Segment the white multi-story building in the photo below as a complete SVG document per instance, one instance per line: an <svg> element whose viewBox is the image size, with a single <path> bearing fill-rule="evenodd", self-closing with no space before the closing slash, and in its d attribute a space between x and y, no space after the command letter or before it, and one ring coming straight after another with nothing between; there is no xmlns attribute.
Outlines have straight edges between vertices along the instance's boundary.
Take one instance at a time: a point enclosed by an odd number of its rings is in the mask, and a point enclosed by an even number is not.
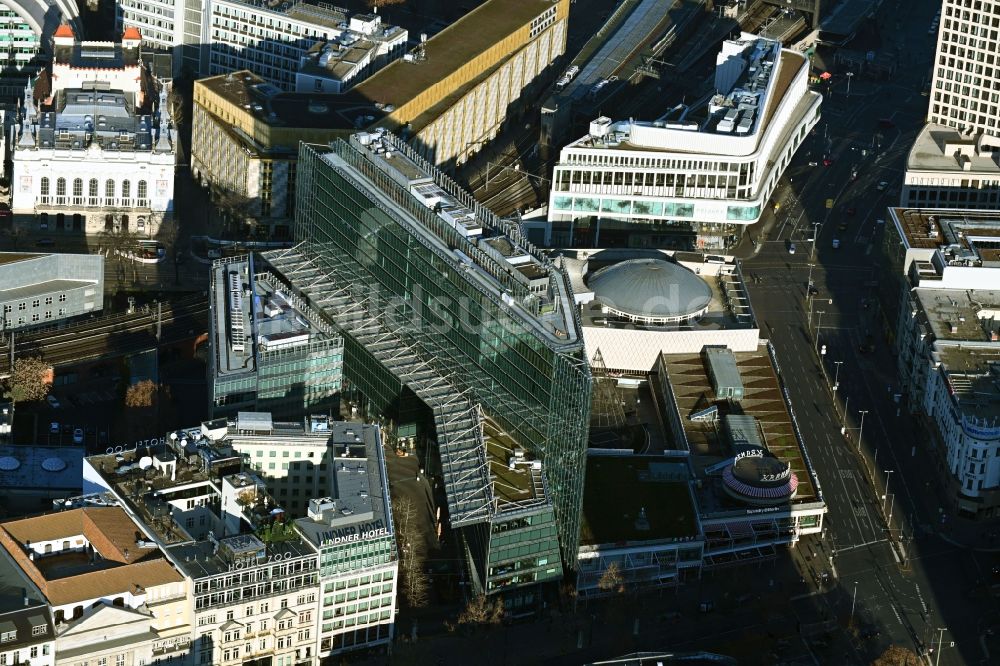
<svg viewBox="0 0 1000 666"><path fill-rule="evenodd" d="M59 11L52 11L48 3L31 0L0 0L0 35L5 36L0 42L0 53L3 63L0 73L0 96L10 99L19 97L28 77L36 73L46 55L45 48L63 18ZM68 18L75 18L76 2L68 2L66 9L72 8L75 13Z"/></svg>
<svg viewBox="0 0 1000 666"><path fill-rule="evenodd" d="M546 244L599 246L601 234L626 235L630 245L687 248L722 248L736 243L745 227L757 221L794 153L819 118L821 95L808 89L808 62L801 54L782 48L778 41L743 33L739 39L725 41L717 60L715 79L716 94L704 105L676 107L655 121L614 121L604 116L592 122L589 134L563 148L553 176L545 234Z"/></svg>
<svg viewBox="0 0 1000 666"><path fill-rule="evenodd" d="M1000 231L1000 213L986 211L916 210L890 209L890 244L899 248L891 263L905 277L898 317L896 340L901 391L911 412L924 416L947 497L961 515L985 520L1000 515L1000 390L996 382L1000 369L1000 254L993 244Z"/></svg>
<svg viewBox="0 0 1000 666"><path fill-rule="evenodd" d="M44 598L54 619L54 628L47 631L55 640L55 664L77 666L88 663L127 666L150 664L157 658L184 657L189 647L192 624L185 577L165 558L159 546L118 506L91 506L1 523L0 544ZM47 617L32 623L31 634L44 635ZM35 664L35 654L19 660ZM47 656L44 647L38 653L39 660Z"/></svg>
<svg viewBox="0 0 1000 666"><path fill-rule="evenodd" d="M368 15L351 16L342 10L293 0L122 0L118 5L118 23L121 28L133 27L141 30L146 45L174 52L176 70L186 69L195 75L210 76L247 68L285 91L294 91L298 66L314 45L353 35L378 43L385 58L378 66L402 56L407 38L406 31L394 26L383 26L380 17Z"/></svg>
<svg viewBox="0 0 1000 666"><path fill-rule="evenodd" d="M1000 165L997 160L1000 153L1000 41L996 27L1000 19L1000 0L944 0L938 16L939 26L926 124L916 139L908 159L901 196L901 205L928 208L1000 208Z"/></svg>
<svg viewBox="0 0 1000 666"><path fill-rule="evenodd" d="M55 32L52 72L25 90L24 112L13 145L12 211L28 224L42 230L91 233L126 230L153 237L162 223L172 217L175 152L167 101L167 88L142 66L139 50L141 36L134 28L126 31L121 42L76 42L72 30L65 24Z"/></svg>

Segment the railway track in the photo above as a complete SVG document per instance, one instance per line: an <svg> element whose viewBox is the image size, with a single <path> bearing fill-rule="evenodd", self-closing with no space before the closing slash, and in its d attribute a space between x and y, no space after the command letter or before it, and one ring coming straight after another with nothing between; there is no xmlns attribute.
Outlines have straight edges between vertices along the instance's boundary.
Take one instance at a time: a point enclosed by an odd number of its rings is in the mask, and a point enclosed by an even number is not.
<svg viewBox="0 0 1000 666"><path fill-rule="evenodd" d="M147 311L125 315L114 315L61 328L15 335L15 357L23 355L39 356L54 366L120 355L149 348L156 343L157 311L154 306ZM170 343L207 330L208 304L203 295L173 303L164 303L159 314L160 343ZM0 359L0 375L9 372L10 342L7 338Z"/></svg>

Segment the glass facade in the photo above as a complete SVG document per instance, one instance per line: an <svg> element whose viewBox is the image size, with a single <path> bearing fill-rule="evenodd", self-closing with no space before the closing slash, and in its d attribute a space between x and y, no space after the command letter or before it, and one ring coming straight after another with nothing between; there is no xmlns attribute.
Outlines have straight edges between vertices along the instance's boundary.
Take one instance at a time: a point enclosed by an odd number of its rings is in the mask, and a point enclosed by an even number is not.
<svg viewBox="0 0 1000 666"><path fill-rule="evenodd" d="M497 517L491 525L490 545L487 575L487 591L494 591L509 587L561 579L562 575L556 519L550 507L537 512L505 518Z"/></svg>
<svg viewBox="0 0 1000 666"><path fill-rule="evenodd" d="M370 312L375 309L399 341L449 383L453 394L463 393L523 445L545 462L564 562L575 563L578 544L591 380L580 338L560 344L543 334L537 321L507 305L498 290L485 289L482 281L474 278L453 251L457 250L483 264L490 260L479 247L412 196L401 184L370 163L365 154L342 140L328 147L303 146L300 152L296 238L303 243L296 250L307 257L310 267L340 283L351 283ZM362 348L357 348L346 331L344 378L373 401L389 404L398 390L390 372ZM571 325L578 326L573 313L566 313Z"/></svg>

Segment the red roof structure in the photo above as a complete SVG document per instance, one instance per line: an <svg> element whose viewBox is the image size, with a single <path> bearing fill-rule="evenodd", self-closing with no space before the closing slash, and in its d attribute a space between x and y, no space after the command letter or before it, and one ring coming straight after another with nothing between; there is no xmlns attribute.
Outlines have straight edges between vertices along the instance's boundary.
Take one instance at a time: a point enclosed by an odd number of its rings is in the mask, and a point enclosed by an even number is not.
<svg viewBox="0 0 1000 666"><path fill-rule="evenodd" d="M141 40L141 34L139 30L134 26L130 26L125 29L123 36L123 40Z"/></svg>
<svg viewBox="0 0 1000 666"><path fill-rule="evenodd" d="M65 37L74 38L75 36L71 27L68 24L62 23L56 30L54 34L55 37Z"/></svg>

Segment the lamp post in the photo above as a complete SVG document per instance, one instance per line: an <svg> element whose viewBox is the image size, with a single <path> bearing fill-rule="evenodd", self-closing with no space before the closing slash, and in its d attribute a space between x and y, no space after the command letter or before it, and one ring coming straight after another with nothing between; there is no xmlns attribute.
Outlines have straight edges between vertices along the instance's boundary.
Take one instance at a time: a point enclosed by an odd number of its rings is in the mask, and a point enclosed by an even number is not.
<svg viewBox="0 0 1000 666"><path fill-rule="evenodd" d="M840 367L844 361L835 361L834 363L836 367L835 374L835 379L833 385L833 391L837 391L839 386L839 373Z"/></svg>
<svg viewBox="0 0 1000 666"><path fill-rule="evenodd" d="M894 503L894 493L888 493L886 495L889 499L889 511L887 517L887 523L891 528L891 523L893 511ZM884 507L884 501L883 504Z"/></svg>
<svg viewBox="0 0 1000 666"><path fill-rule="evenodd" d="M940 655L942 650L943 644L943 632L948 628L939 627L938 629L939 633L938 648L937 654L935 658L935 666L938 666L940 661Z"/></svg>
<svg viewBox="0 0 1000 666"><path fill-rule="evenodd" d="M849 626L853 626L853 620L855 609L856 604L857 588L858 584L855 580L854 587L852 599L851 613L850 615Z"/></svg>
<svg viewBox="0 0 1000 666"><path fill-rule="evenodd" d="M850 97L849 96L850 94L850 89L851 79L853 78L854 74L853 72L848 72L846 73L847 81L847 87L846 96Z"/></svg>
<svg viewBox="0 0 1000 666"><path fill-rule="evenodd" d="M823 223L817 222L812 223L814 230L813 241L812 243L810 261L814 261L815 254L816 244L818 240L818 228Z"/></svg>
<svg viewBox="0 0 1000 666"><path fill-rule="evenodd" d="M886 477L884 489L885 494L883 497L883 514L885 514L885 501L888 495L888 485L890 476L895 470L884 470Z"/></svg>
<svg viewBox="0 0 1000 666"><path fill-rule="evenodd" d="M819 343L819 338L820 334L822 317L825 311L817 311L817 323L816 330L815 341L818 346Z"/></svg>
<svg viewBox="0 0 1000 666"><path fill-rule="evenodd" d="M861 417L860 424L858 440L858 450L860 454L860 452L863 433L864 418L869 410L858 410Z"/></svg>

